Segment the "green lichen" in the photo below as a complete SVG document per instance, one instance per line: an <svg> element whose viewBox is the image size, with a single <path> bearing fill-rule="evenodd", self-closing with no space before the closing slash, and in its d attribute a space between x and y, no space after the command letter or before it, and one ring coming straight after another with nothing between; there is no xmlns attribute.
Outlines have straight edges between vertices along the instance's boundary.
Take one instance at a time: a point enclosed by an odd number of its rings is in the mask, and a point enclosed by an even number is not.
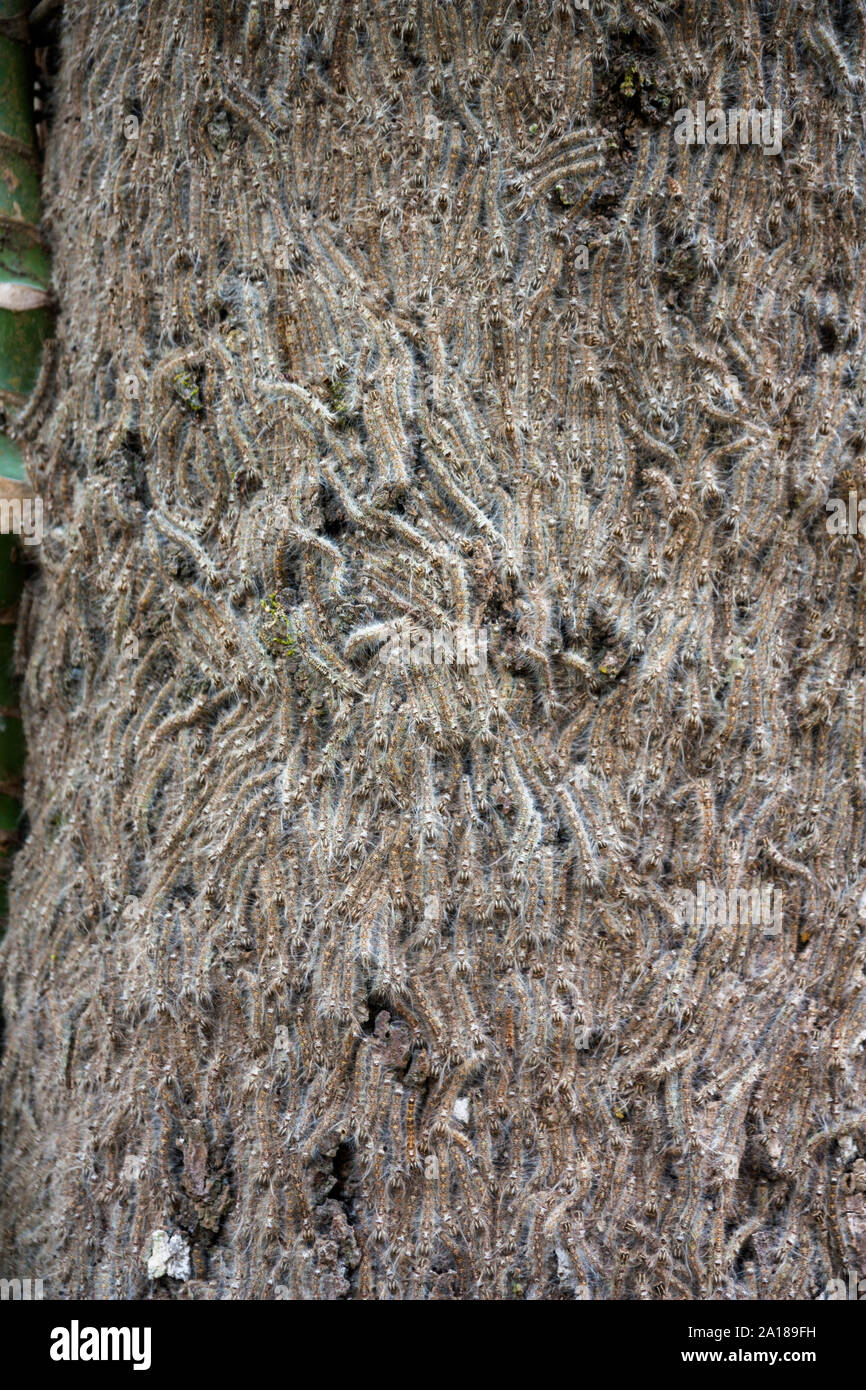
<svg viewBox="0 0 866 1390"><path fill-rule="evenodd" d="M261 607L265 616L262 632L265 645L292 658L299 656L299 650L288 614L277 598L275 593L261 600Z"/></svg>
<svg viewBox="0 0 866 1390"><path fill-rule="evenodd" d="M330 408L337 420L337 428L346 428L353 418L353 413L350 409L346 400L346 373L338 371L326 380L326 387Z"/></svg>
<svg viewBox="0 0 866 1390"><path fill-rule="evenodd" d="M631 98L635 96L638 88L642 85L642 78L637 68L634 67L627 70L621 83L619 89L623 96L627 98Z"/></svg>
<svg viewBox="0 0 866 1390"><path fill-rule="evenodd" d="M182 372L176 374L172 379L175 392L182 401L192 410L196 412L203 410L203 404L200 397L198 383L190 373Z"/></svg>

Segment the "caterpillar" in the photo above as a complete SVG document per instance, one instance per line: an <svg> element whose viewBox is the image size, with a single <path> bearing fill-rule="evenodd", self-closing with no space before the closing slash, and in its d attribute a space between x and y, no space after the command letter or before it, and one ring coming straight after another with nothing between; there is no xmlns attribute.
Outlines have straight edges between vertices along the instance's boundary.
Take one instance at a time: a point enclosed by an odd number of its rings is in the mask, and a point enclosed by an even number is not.
<svg viewBox="0 0 866 1390"><path fill-rule="evenodd" d="M415 1115L416 1097L413 1095L409 1097L407 1106L406 1129L407 1127L406 1148L406 1153L407 1159L410 1164L414 1164L416 1157Z"/></svg>

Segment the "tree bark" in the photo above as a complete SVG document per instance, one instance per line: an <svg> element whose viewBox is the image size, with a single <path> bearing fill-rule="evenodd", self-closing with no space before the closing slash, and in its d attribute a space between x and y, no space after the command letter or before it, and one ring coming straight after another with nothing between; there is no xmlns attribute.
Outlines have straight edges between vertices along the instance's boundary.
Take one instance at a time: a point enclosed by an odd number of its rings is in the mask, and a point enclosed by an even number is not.
<svg viewBox="0 0 866 1390"><path fill-rule="evenodd" d="M826 501L863 491L863 4L716 4L256 3L163 2L66 4L44 188L61 315L25 432L47 532L21 624L30 834L16 859L4 974L2 1245L4 1264L45 1279L49 1297L552 1298L816 1298L831 1278L866 1268L863 721L866 624L860 539L829 532ZM676 111L778 110L782 152L762 143L678 144ZM475 664L448 649L465 628ZM772 888L782 918L755 908Z"/></svg>

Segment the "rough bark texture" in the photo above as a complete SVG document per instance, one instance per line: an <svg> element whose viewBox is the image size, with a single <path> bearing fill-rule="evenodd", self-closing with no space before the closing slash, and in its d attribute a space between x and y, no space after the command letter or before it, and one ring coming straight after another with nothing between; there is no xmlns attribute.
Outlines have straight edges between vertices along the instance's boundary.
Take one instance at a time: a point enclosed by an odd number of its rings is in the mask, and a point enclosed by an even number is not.
<svg viewBox="0 0 866 1390"><path fill-rule="evenodd" d="M45 184L61 313L58 346L26 425L48 533L19 638L26 674L30 833L13 875L13 920L4 949L3 1261L59 1297L816 1297L832 1275L866 1269L863 722L866 625L860 540L828 534L825 501L866 489L863 464L863 123L866 17L862 3L490 3L112 4L68 2ZM700 100L726 108L768 103L784 115L784 148L676 145L672 112ZM376 656L388 623L408 615L413 631L487 626L488 666L385 667ZM777 886L785 905L779 937L753 922L678 921L676 889Z"/></svg>

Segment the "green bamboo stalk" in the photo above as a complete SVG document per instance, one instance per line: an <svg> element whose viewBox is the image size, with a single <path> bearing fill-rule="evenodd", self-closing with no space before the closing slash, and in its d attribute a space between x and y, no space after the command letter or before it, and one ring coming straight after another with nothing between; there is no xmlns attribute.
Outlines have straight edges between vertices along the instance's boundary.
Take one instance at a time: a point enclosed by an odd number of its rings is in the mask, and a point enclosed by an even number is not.
<svg viewBox="0 0 866 1390"><path fill-rule="evenodd" d="M38 228L41 218L40 174L33 119L33 63L21 10L22 0L0 0L0 406L6 419L20 411L39 374L43 341L50 331L50 262ZM17 841L25 749L12 657L19 602L26 569L19 536L0 533L0 921L6 920L8 875ZM8 432L0 430L0 501L32 496L22 452Z"/></svg>

